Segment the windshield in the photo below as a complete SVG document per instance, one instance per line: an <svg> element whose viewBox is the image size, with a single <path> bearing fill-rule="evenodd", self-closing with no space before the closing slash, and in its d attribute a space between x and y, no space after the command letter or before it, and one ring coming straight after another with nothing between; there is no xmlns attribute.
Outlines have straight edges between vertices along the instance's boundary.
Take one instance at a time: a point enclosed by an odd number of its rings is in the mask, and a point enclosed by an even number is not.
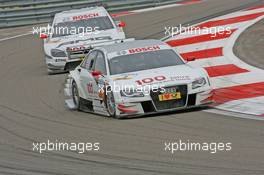
<svg viewBox="0 0 264 175"><path fill-rule="evenodd" d="M98 31L113 29L114 27L111 21L108 16L104 16L102 17L98 17L89 19L74 21L69 21L55 24L53 29L53 33L52 37L58 37L71 35L75 35L77 34L91 32L91 30L92 28L94 32L96 28L97 32Z"/></svg>
<svg viewBox="0 0 264 175"><path fill-rule="evenodd" d="M119 56L115 57L109 60L109 64L110 74L112 75L139 71L143 70L152 69L163 67L173 66L185 64L181 59L173 50L169 49L165 50L163 50L148 52Z"/></svg>

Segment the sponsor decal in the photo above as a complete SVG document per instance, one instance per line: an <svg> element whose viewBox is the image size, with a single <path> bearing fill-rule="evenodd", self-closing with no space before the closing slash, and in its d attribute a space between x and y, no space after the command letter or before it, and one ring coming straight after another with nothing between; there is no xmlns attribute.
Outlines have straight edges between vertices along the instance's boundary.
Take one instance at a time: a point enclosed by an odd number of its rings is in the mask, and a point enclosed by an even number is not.
<svg viewBox="0 0 264 175"><path fill-rule="evenodd" d="M107 99L105 98L106 96L104 88L100 88L98 92L98 97L103 100Z"/></svg>
<svg viewBox="0 0 264 175"><path fill-rule="evenodd" d="M170 77L168 78L162 75L160 76L158 76L150 78L145 78L141 80L137 80L136 83L139 85L150 84L154 84L160 82L164 82L179 81L190 80L192 79L188 76L176 76Z"/></svg>
<svg viewBox="0 0 264 175"><path fill-rule="evenodd" d="M141 80L137 80L136 83L139 85L149 84L155 82L159 82L167 80L166 79L166 77L164 76L155 76L157 77L149 78L145 78Z"/></svg>
<svg viewBox="0 0 264 175"><path fill-rule="evenodd" d="M139 53L150 52L166 49L171 49L171 48L164 44L165 45L158 45L143 47L137 48L133 48L126 50L124 50L116 52L108 53L108 57L111 58L113 58L119 56L134 54Z"/></svg>
<svg viewBox="0 0 264 175"><path fill-rule="evenodd" d="M163 91L159 96L159 101L164 101L175 100L183 98L181 96L181 94L178 88L176 87L172 87L170 88L165 88Z"/></svg>
<svg viewBox="0 0 264 175"><path fill-rule="evenodd" d="M93 94L94 93L93 88L93 84L91 82L87 84L87 90L89 94Z"/></svg>
<svg viewBox="0 0 264 175"><path fill-rule="evenodd" d="M55 59L55 62L65 62L67 60L64 58L59 58Z"/></svg>
<svg viewBox="0 0 264 175"><path fill-rule="evenodd" d="M131 80L133 78L131 76L125 75L127 76L117 77L113 79L114 81L125 80Z"/></svg>
<svg viewBox="0 0 264 175"><path fill-rule="evenodd" d="M175 92L177 93L167 93L159 95L159 101L167 101L181 99L181 93L179 92Z"/></svg>
<svg viewBox="0 0 264 175"><path fill-rule="evenodd" d="M72 17L72 20L76 21L80 20L84 20L93 18L101 16L98 14L100 13L89 13L91 14L87 14L75 16Z"/></svg>
<svg viewBox="0 0 264 175"><path fill-rule="evenodd" d="M186 80L190 80L192 79L188 76L175 76L171 77L171 80L174 81Z"/></svg>
<svg viewBox="0 0 264 175"><path fill-rule="evenodd" d="M161 49L159 45L155 45L157 46L153 46L138 48L136 48L128 50L129 54L133 54L138 53L146 52L160 50Z"/></svg>
<svg viewBox="0 0 264 175"><path fill-rule="evenodd" d="M86 49L84 46L79 46L77 47L69 47L68 46L67 51L78 51Z"/></svg>

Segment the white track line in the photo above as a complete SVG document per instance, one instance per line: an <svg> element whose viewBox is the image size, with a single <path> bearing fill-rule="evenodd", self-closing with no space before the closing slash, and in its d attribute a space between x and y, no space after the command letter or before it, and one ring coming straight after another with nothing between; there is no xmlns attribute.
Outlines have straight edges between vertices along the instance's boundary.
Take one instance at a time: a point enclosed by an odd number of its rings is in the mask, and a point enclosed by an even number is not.
<svg viewBox="0 0 264 175"><path fill-rule="evenodd" d="M231 87L241 85L251 84L255 83L264 82L264 77L258 75L262 75L255 72L248 72L244 73L241 73L230 75L223 76L210 78L211 81L215 89ZM262 73L263 75L263 72Z"/></svg>
<svg viewBox="0 0 264 175"><path fill-rule="evenodd" d="M199 51L204 50L211 49L215 48L224 47L227 42L228 39L222 39L220 40L216 40L204 42L192 44L180 46L175 47L175 50L180 53L186 53L195 51ZM199 61L198 59L197 61Z"/></svg>
<svg viewBox="0 0 264 175"><path fill-rule="evenodd" d="M223 110L215 109L208 109L210 110L205 110L203 111L208 112L210 113L222 115L226 116L230 116L238 118L249 119L264 121L264 117L262 117L254 115L250 115L237 112L232 112Z"/></svg>
<svg viewBox="0 0 264 175"><path fill-rule="evenodd" d="M219 56L221 57L215 57L207 59L201 59L191 62L187 63L194 67L206 67L219 66L224 64L225 62L226 64L225 57L223 56ZM212 59L214 60L211 60Z"/></svg>
<svg viewBox="0 0 264 175"><path fill-rule="evenodd" d="M264 107L263 109L264 103L264 96L259 97L246 99L244 99L231 101L221 105L217 106L218 109L228 109L233 112L241 112L241 111L246 114L255 115L259 115L264 114Z"/></svg>
<svg viewBox="0 0 264 175"><path fill-rule="evenodd" d="M181 4L171 4L169 5L165 5L158 7L154 7L143 9L130 11L130 12L135 13L149 12L150 11L159 10L169 8L180 6L184 6Z"/></svg>
<svg viewBox="0 0 264 175"><path fill-rule="evenodd" d="M14 39L25 36L33 34L31 33L33 32L29 32L27 33L21 34L9 37L8 37L1 39L0 38L0 42L6 41L9 40Z"/></svg>
<svg viewBox="0 0 264 175"><path fill-rule="evenodd" d="M261 12L263 12L263 9L254 9L256 10L252 10L246 11L242 10L229 14L215 18L213 19L216 20L221 20L231 18L238 17L242 16L249 15Z"/></svg>

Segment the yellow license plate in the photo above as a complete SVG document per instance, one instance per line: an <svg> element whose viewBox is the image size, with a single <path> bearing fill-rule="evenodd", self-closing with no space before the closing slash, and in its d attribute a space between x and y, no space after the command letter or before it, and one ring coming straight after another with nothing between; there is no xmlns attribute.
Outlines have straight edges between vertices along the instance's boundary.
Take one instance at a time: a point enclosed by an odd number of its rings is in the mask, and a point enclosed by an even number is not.
<svg viewBox="0 0 264 175"><path fill-rule="evenodd" d="M172 100L181 99L181 93L179 92L175 93L167 93L159 95L159 101L167 101Z"/></svg>

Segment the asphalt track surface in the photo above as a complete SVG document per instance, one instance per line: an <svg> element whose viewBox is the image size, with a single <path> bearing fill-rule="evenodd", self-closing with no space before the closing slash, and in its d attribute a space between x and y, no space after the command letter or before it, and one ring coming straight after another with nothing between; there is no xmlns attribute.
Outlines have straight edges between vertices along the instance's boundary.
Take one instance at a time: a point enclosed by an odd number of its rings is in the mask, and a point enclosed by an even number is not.
<svg viewBox="0 0 264 175"><path fill-rule="evenodd" d="M6 41L0 43L0 94L0 174L47 174L62 175L89 174L93 175L112 174L128 175L169 174L196 174L221 175L225 174L240 175L264 175L264 153L263 149L264 141L264 123L259 121L243 119L197 111L181 112L128 120L116 120L95 115L67 110L64 105L63 89L65 74L49 76L46 72L44 61L41 41L30 35ZM225 11L255 1L253 0L209 0L205 3L168 9L122 17L126 21L128 26L127 31L129 36L140 38L150 37L155 38L160 38L164 25L176 25ZM32 142L45 142L49 140L57 140L65 142L100 142L100 151L83 154L72 152L50 152L42 154L32 151ZM164 142L176 141L180 139L184 141L189 140L193 142L232 142L232 151L213 154L206 152L177 152L173 154L164 151Z"/></svg>
<svg viewBox="0 0 264 175"><path fill-rule="evenodd" d="M264 69L264 53L263 49L264 43L264 20L262 20L256 24L252 26L241 35L238 40L235 46L234 47L234 51L237 56L242 60L251 65Z"/></svg>

